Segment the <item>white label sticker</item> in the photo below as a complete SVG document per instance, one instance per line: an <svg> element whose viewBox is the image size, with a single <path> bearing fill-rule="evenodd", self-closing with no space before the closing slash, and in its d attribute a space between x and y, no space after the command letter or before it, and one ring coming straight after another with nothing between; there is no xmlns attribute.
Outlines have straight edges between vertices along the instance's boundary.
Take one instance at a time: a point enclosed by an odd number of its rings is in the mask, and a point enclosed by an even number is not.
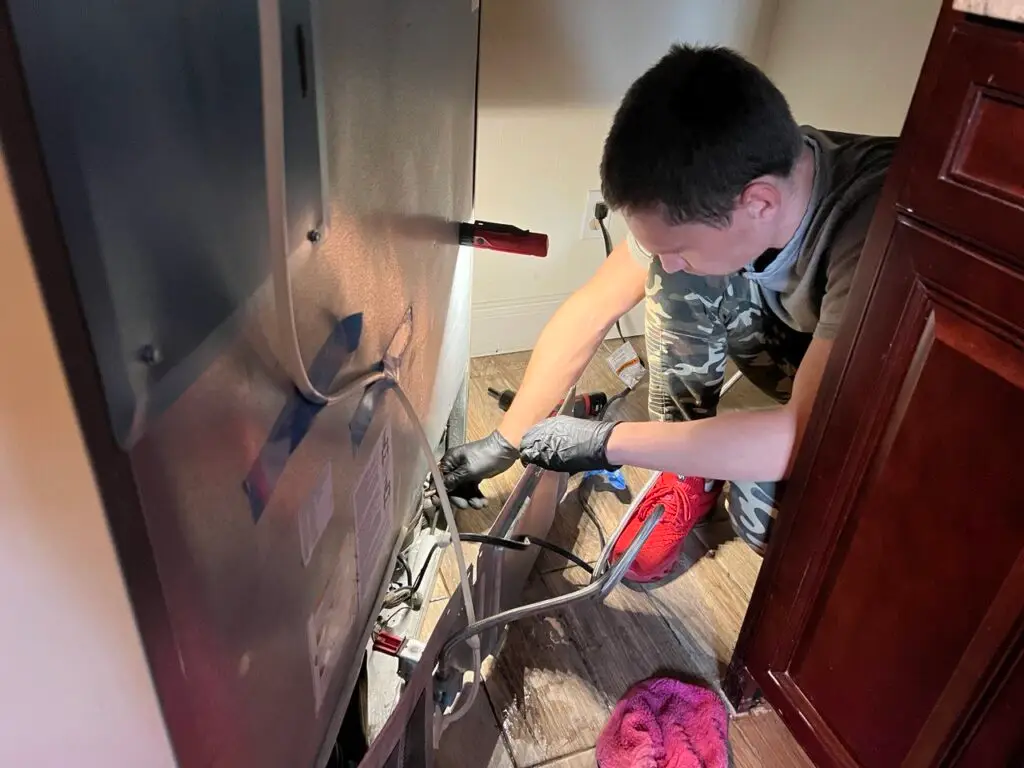
<svg viewBox="0 0 1024 768"><path fill-rule="evenodd" d="M299 513L298 520L300 543L303 565L307 566L318 543L334 513L334 503L331 464L327 463L317 478L311 495Z"/></svg>
<svg viewBox="0 0 1024 768"><path fill-rule="evenodd" d="M352 506L355 514L357 574L357 586L361 607L365 600L375 597L378 585L372 582L374 568L381 556L393 519L393 477L391 431L388 423L367 457L366 465L354 490Z"/></svg>
<svg viewBox="0 0 1024 768"><path fill-rule="evenodd" d="M628 388L633 388L644 378L645 370L636 352L631 343L625 342L608 357L607 361L609 366Z"/></svg>
<svg viewBox="0 0 1024 768"><path fill-rule="evenodd" d="M357 618L354 608L350 587L351 571L347 571L345 558L340 559L319 603L307 623L307 634L314 690L315 708L318 712L327 692L345 640Z"/></svg>

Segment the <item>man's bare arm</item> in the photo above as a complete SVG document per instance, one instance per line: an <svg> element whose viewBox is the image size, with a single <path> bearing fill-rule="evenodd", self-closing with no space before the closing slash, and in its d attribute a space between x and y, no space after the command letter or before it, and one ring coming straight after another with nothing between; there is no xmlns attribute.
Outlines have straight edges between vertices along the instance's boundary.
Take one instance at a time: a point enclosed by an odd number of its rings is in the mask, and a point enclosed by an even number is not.
<svg viewBox="0 0 1024 768"><path fill-rule="evenodd" d="M616 248L591 279L567 299L543 329L531 357L522 385L499 427L500 434L513 445L517 445L528 428L547 416L578 378L614 323L643 299L647 271L634 260L624 242Z"/></svg>
<svg viewBox="0 0 1024 768"><path fill-rule="evenodd" d="M682 423L629 422L616 425L608 440L606 454L609 462L708 478L750 481L774 481L788 476L805 430L833 342L815 339L808 349L796 375L792 399L784 406L766 410L729 413L709 419Z"/></svg>

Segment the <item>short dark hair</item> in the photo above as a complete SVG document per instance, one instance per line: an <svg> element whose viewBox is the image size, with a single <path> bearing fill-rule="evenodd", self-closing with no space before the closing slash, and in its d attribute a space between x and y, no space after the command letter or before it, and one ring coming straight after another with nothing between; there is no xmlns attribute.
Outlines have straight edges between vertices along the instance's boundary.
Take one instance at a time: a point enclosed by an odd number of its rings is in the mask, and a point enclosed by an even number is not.
<svg viewBox="0 0 1024 768"><path fill-rule="evenodd" d="M764 175L789 176L800 153L804 141L784 96L761 70L728 48L676 45L629 88L616 114L605 144L601 165L602 194L610 208L630 211L659 210L667 222L674 224L693 222L727 225L738 197L749 182Z"/></svg>

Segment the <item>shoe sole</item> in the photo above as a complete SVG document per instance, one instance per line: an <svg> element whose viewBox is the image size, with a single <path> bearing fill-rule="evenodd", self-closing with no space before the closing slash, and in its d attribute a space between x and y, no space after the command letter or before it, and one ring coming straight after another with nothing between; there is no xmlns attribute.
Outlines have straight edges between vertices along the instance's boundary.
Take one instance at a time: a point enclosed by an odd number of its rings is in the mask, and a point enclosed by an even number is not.
<svg viewBox="0 0 1024 768"><path fill-rule="evenodd" d="M674 565L656 574L640 575L629 569L622 580L633 583L644 584L658 582L663 580L671 574L675 567Z"/></svg>

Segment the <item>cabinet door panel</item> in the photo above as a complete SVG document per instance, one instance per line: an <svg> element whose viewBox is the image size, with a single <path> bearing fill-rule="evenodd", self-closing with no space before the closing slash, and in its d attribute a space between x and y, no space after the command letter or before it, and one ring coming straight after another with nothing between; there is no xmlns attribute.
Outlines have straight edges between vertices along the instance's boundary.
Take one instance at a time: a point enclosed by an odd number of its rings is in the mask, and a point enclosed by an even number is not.
<svg viewBox="0 0 1024 768"><path fill-rule="evenodd" d="M1000 451L963 450L963 446L1010 445L1017 430L1005 414L1024 408L1024 392L928 332L922 339L920 371L911 371L900 399L907 405L894 413L851 514L846 552L837 556L789 667L788 674L820 712L840 715L830 719L837 733L864 766L897 765L909 750L950 679L1024 545L1024 518L1015 507L1020 494L1006 479L1016 475L1018 455ZM851 697L851 685L861 693ZM995 488L985 487L991 477Z"/></svg>
<svg viewBox="0 0 1024 768"><path fill-rule="evenodd" d="M1007 649L1018 648L1024 620L1024 505L1021 484L1019 437L1024 431L1024 334L1021 322L1024 278L1007 267L906 219L896 223L863 327L804 488L785 513L795 515L762 622L771 628L763 647L755 639L749 668L799 735L816 741L809 749L823 765L870 766L932 765L956 753L1010 662Z"/></svg>
<svg viewBox="0 0 1024 768"><path fill-rule="evenodd" d="M901 197L905 209L948 227L954 232L1023 260L1018 233L1024 225L1024 46L1018 34L994 30L966 21L956 24L951 34L938 85L927 102L928 126L917 138L915 163Z"/></svg>

